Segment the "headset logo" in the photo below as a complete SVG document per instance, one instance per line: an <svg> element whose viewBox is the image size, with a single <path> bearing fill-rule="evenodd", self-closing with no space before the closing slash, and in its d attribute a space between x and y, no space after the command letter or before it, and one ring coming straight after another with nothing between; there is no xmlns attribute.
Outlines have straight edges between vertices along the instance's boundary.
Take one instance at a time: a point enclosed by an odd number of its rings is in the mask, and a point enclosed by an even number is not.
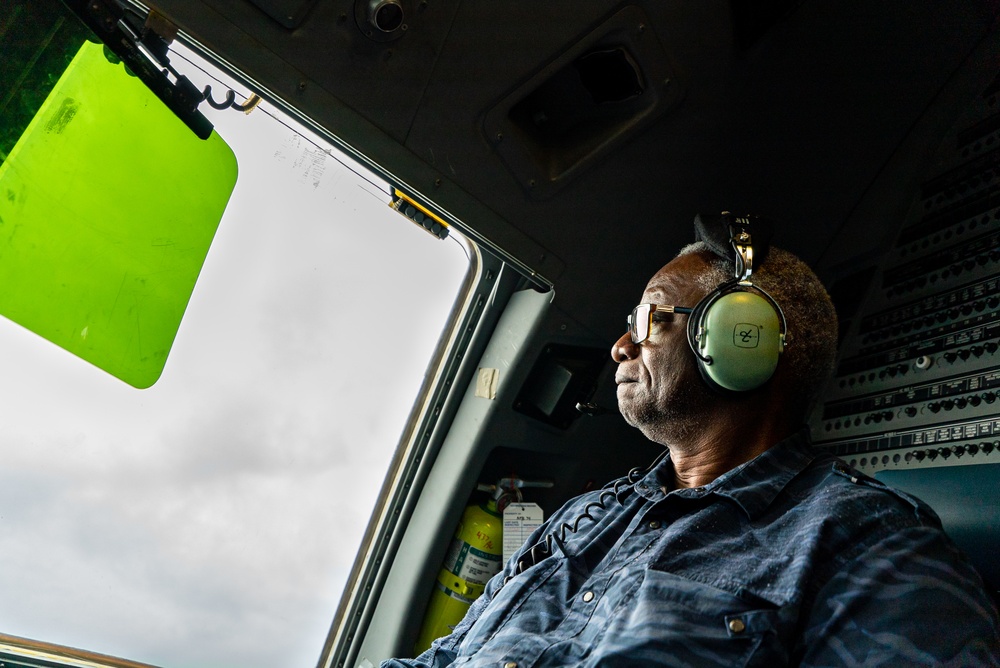
<svg viewBox="0 0 1000 668"><path fill-rule="evenodd" d="M748 348L755 348L759 345L760 326L747 323L740 323L735 326L733 339L735 347Z"/></svg>

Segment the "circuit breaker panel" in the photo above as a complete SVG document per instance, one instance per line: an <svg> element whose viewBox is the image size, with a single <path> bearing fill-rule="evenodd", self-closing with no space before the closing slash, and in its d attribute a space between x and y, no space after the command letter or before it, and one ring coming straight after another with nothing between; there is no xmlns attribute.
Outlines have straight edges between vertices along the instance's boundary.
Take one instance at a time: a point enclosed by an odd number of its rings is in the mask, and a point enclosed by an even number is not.
<svg viewBox="0 0 1000 668"><path fill-rule="evenodd" d="M1000 463L1000 252L1000 76L969 104L965 115L945 139L933 169L927 174L891 248L868 282L869 288L843 340L837 371L811 421L814 439L865 473L873 474L890 469Z"/></svg>

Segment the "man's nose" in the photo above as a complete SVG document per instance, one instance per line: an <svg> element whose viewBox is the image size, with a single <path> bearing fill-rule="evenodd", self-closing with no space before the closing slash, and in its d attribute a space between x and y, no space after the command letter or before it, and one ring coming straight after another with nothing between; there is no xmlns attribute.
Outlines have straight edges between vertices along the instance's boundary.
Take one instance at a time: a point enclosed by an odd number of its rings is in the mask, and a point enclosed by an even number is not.
<svg viewBox="0 0 1000 668"><path fill-rule="evenodd" d="M628 359L633 359L637 357L639 353L639 345L632 343L630 332L625 332L613 345L611 351L612 359L619 364Z"/></svg>

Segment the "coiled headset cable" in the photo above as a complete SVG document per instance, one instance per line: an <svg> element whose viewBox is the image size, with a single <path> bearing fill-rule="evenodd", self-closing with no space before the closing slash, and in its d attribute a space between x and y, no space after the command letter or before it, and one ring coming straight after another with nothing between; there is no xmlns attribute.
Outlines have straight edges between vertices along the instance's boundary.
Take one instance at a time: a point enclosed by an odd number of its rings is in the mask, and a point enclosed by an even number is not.
<svg viewBox="0 0 1000 668"><path fill-rule="evenodd" d="M618 494L632 490L636 483L656 467L668 455L669 450L665 449L651 464L645 467L635 467L623 478L617 479L603 488L596 501L589 502L575 518L561 524L524 552L517 562L513 574L504 580L504 584L517 575L522 573L553 553L553 540L561 546L571 534L577 534L585 518L596 523L597 519L593 513L597 511L607 511L612 500L622 506Z"/></svg>

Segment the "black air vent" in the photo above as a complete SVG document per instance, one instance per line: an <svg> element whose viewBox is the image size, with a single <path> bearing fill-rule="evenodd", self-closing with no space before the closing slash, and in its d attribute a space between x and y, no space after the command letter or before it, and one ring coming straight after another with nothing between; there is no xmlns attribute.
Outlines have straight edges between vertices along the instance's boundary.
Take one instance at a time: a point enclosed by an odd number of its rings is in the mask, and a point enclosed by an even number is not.
<svg viewBox="0 0 1000 668"><path fill-rule="evenodd" d="M486 138L493 143L509 169L533 198L544 198L550 196L591 164L676 105L682 97L680 82L675 79L670 61L644 13L638 7L630 6L621 10L581 40L569 46L563 54L509 94L486 114L483 128Z"/></svg>

